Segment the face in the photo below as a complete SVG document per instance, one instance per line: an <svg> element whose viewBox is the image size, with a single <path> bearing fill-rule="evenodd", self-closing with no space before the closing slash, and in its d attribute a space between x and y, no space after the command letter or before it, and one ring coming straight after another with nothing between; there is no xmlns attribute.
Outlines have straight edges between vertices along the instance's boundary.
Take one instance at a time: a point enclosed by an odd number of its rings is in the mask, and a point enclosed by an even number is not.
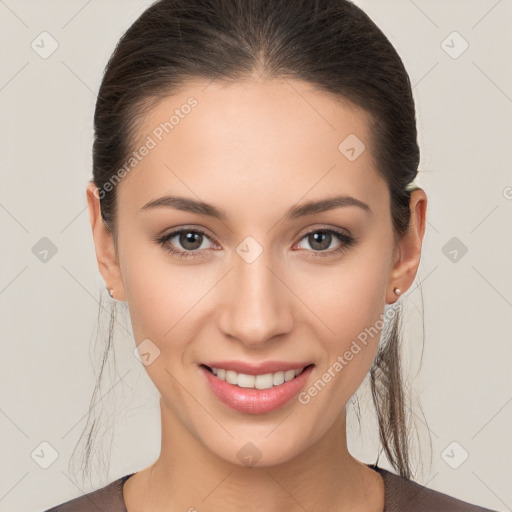
<svg viewBox="0 0 512 512"><path fill-rule="evenodd" d="M239 450L249 442L258 448L263 466L290 460L322 438L344 414L345 406L366 375L377 350L384 307L392 298L392 286L406 287L405 283L391 283L398 274L397 251L393 239L389 192L385 181L378 175L372 154L366 113L349 103L342 103L300 81L269 80L222 84L214 82L191 85L153 106L139 127L135 150L145 144L149 151L140 150L137 164L118 185L118 277L104 271L105 280L117 298L128 302L136 344L143 342L147 372L160 393L164 417L197 443L224 460L242 465ZM299 369L308 367L293 380L261 391L242 387L280 382L279 370ZM223 371L231 363L247 376L228 373L241 387L222 381ZM217 377L202 365L222 368ZM278 374L254 379L250 374ZM174 200L154 201L170 195ZM344 199L325 203L342 195Z"/></svg>

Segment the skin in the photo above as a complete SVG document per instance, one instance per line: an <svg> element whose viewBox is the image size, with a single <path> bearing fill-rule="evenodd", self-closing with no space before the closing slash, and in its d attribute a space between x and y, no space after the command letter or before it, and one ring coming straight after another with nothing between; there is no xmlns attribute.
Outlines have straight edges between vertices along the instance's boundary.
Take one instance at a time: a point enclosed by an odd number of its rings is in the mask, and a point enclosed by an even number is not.
<svg viewBox="0 0 512 512"><path fill-rule="evenodd" d="M237 412L225 406L211 393L197 366L202 362L234 359L248 361L307 361L316 364L304 390L308 388L347 350L357 335L377 322L386 305L396 301L395 286L404 292L412 285L418 268L425 225L427 197L421 188L411 193L411 227L396 246L393 239L389 192L385 180L377 173L368 133L368 114L350 103L337 100L301 81L255 79L234 83L189 83L183 90L154 104L139 126L137 148L172 111L194 97L199 103L118 185L117 245L100 217L99 202L91 181L86 192L99 270L117 300L128 302L136 344L149 337L161 354L145 369L161 395L162 449L158 460L126 481L123 491L128 511L193 511L262 511L382 511L385 502L382 477L349 454L346 441L345 406L368 372L377 350L379 336L370 337L366 346L305 406L295 398L275 411L259 415ZM140 210L147 202L168 194L205 201L226 211L225 221L168 207ZM342 193L369 204L371 213L355 206L345 206L291 220L283 218L289 208ZM206 232L199 250L175 236L171 242L177 250L197 252L197 257L179 258L152 239L183 227ZM307 233L336 228L357 238L357 242L337 252L332 251L344 244L334 237L321 249ZM356 134L367 148L352 162L337 147L349 134ZM252 236L263 249L262 255L249 264L235 250L246 236ZM236 455L248 441L257 447L262 458L251 468Z"/></svg>

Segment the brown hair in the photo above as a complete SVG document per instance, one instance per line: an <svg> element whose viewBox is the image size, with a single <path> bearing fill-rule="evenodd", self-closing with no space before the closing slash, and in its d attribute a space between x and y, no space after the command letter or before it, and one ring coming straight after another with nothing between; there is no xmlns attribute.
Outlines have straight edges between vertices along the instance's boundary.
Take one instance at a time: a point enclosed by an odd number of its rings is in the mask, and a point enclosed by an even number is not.
<svg viewBox="0 0 512 512"><path fill-rule="evenodd" d="M142 116L154 102L176 91L190 80L243 80L257 73L261 77L298 79L312 84L320 90L352 102L370 114L371 149L379 172L389 186L390 208L395 239L397 243L409 226L411 184L418 172L419 156L414 103L409 77L399 56L386 36L361 9L345 0L160 0L149 6L121 37L106 67L97 100L94 118L93 180L100 192L101 216L116 238L116 187L105 187L130 154ZM399 334L399 316L397 312L389 336L381 343L370 372L371 389L377 415L381 443L390 463L402 476L409 477L411 473L405 403L400 367ZM109 337L95 393L97 392L107 354L112 345L114 311L111 318ZM85 466L87 470L93 433L97 425L94 421L87 432Z"/></svg>

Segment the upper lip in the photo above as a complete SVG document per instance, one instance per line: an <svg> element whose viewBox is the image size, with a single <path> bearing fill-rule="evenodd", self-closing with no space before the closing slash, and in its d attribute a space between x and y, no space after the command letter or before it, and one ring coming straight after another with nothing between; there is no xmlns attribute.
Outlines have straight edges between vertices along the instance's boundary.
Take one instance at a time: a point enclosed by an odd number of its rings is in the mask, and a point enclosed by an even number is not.
<svg viewBox="0 0 512 512"><path fill-rule="evenodd" d="M236 371L234 372L252 375L260 375L282 371L294 370L301 369L312 364L309 362L293 362L273 361L269 361L261 363L251 363L240 361L235 361L230 361L204 362L203 364L211 368L215 368Z"/></svg>

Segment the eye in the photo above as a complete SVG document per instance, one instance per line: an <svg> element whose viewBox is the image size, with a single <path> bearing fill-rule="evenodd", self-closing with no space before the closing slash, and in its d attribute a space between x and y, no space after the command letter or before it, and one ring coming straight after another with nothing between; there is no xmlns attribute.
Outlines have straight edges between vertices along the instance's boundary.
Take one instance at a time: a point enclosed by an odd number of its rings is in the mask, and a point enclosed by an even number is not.
<svg viewBox="0 0 512 512"><path fill-rule="evenodd" d="M196 257L201 256L204 250L214 248L215 244L211 240L205 232L197 229L180 229L158 238L156 240L166 251L180 257ZM314 257L319 256L329 256L347 249L356 242L355 238L339 231L331 229L316 229L305 234L301 239L311 246ZM210 241L210 245L205 245L205 241ZM338 242L337 246L332 247L332 244Z"/></svg>
<svg viewBox="0 0 512 512"><path fill-rule="evenodd" d="M305 241L313 250L313 256L328 256L345 250L356 242L355 238L339 231L330 229L316 229L305 234L301 239ZM335 245L338 241L338 245L333 247L333 242ZM297 245L299 246L301 242Z"/></svg>
<svg viewBox="0 0 512 512"><path fill-rule="evenodd" d="M194 229L180 229L157 239L156 241L168 252L181 257L192 257L199 256L203 249L213 248L214 244L209 246L204 244L205 241L210 239L203 231Z"/></svg>

